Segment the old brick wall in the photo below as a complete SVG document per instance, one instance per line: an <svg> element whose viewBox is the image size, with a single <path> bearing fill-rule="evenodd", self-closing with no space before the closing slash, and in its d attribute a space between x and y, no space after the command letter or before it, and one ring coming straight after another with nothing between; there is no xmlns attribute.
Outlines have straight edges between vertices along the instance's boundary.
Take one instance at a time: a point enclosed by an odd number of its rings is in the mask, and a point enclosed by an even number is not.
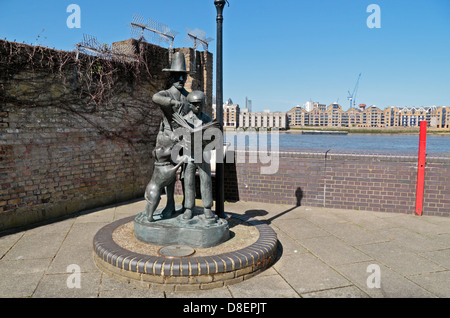
<svg viewBox="0 0 450 318"><path fill-rule="evenodd" d="M4 41L0 41L0 231L142 196L146 185L151 177L154 161L151 154L155 144L162 114L158 107L152 103L151 96L159 90L168 88L168 74L161 70L168 67L168 50L148 44L140 44L138 52L142 60L140 64L127 65L81 55L76 63L74 52L65 52ZM212 82L212 66L204 65L205 72L192 73L185 89L209 89L208 84ZM196 53L212 61L210 53Z"/></svg>
<svg viewBox="0 0 450 318"><path fill-rule="evenodd" d="M212 118L212 113L213 93L212 95L213 85L213 57L210 53L203 51L196 51L191 48L181 48L176 50L181 52L185 55L187 68L190 74L187 79L186 87L189 87L189 91L196 90L200 90L204 92L210 92L206 97L206 103L205 108L202 110Z"/></svg>
<svg viewBox="0 0 450 318"><path fill-rule="evenodd" d="M328 151L302 149L304 150L280 152L279 157L280 162L278 172L272 175L261 175L261 166L267 166L260 163L250 163L247 156L246 163L226 164L225 185L226 200L231 201L238 200L297 205L402 213L414 213L415 207L417 172L417 155L412 153L348 151ZM426 166L423 215L450 216L450 157L435 154L428 154Z"/></svg>
<svg viewBox="0 0 450 318"><path fill-rule="evenodd" d="M330 153L327 162L327 172L324 180L327 187L325 205L340 208L349 208L374 211L407 213L414 212L415 206L415 196L417 165L417 156L409 156L405 154L396 156L388 153L367 155L363 152L350 154L341 153Z"/></svg>
<svg viewBox="0 0 450 318"><path fill-rule="evenodd" d="M441 157L441 156L431 156L427 158L426 177L424 195L424 214L433 215L450 216L450 161L448 156Z"/></svg>

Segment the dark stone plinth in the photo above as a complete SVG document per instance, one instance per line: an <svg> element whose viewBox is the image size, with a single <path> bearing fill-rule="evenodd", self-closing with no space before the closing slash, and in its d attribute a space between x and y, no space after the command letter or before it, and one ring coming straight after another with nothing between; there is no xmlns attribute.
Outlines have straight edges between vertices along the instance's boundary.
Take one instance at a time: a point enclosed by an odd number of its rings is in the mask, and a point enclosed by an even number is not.
<svg viewBox="0 0 450 318"><path fill-rule="evenodd" d="M230 236L228 223L226 220L217 218L211 219L205 219L204 215L195 215L191 220L184 220L182 214L172 218L159 220L152 222L148 222L144 212L136 216L134 223L135 236L139 240L145 243L164 246L175 245L184 245L201 248L206 248L216 246L228 240Z"/></svg>

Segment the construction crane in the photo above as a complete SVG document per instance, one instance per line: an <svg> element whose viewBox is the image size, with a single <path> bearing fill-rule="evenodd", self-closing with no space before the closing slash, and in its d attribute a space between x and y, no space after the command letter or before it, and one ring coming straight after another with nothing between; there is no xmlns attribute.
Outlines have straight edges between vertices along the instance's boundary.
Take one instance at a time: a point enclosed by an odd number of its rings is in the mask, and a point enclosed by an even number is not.
<svg viewBox="0 0 450 318"><path fill-rule="evenodd" d="M350 91L348 91L348 99L350 102L350 108L355 107L356 103L356 96L359 85L359 83L361 76L362 73L359 74L353 93L350 93Z"/></svg>

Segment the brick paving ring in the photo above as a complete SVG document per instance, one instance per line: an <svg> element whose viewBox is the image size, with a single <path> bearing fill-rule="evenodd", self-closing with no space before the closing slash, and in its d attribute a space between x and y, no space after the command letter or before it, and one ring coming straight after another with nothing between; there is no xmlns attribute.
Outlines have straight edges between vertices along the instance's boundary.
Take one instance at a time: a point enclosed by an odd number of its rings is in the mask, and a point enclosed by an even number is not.
<svg viewBox="0 0 450 318"><path fill-rule="evenodd" d="M171 257L165 256L159 252L163 247L140 242L134 237L132 224L135 216L119 220L108 225L99 230L93 239L94 261L99 269L120 281L142 287L166 291L185 291L216 288L240 282L254 276L272 265L277 255L277 236L271 227L261 221L232 213L227 213L227 218L232 236L228 241L217 246L205 249L195 248L193 253L183 257ZM180 247L183 248L189 251L189 247Z"/></svg>

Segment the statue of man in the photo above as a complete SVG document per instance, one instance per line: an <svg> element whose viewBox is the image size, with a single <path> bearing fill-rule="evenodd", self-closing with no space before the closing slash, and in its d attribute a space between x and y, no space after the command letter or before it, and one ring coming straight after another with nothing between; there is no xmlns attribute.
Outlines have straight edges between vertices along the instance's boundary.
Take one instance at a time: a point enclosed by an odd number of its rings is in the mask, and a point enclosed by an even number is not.
<svg viewBox="0 0 450 318"><path fill-rule="evenodd" d="M170 72L170 78L172 85L168 90L164 90L154 94L152 99L160 108L164 114L162 126L163 130L173 131L173 126L172 117L174 112L184 115L188 112L188 104L186 98L189 93L185 90L184 86L186 82L188 72L186 69L185 57L183 53L176 52L173 56L171 67L170 69L164 69L163 72Z"/></svg>
<svg viewBox="0 0 450 318"><path fill-rule="evenodd" d="M176 52L173 57L170 69L164 69L165 72L170 72L170 77L172 85L168 90L161 91L153 95L152 101L159 106L163 113L163 118L157 140L163 139L161 135L172 140L173 144L177 143L178 141L177 137L173 134L174 129L173 114L176 113L183 115L187 113L188 104L186 98L188 94L184 87L187 77L186 63L184 53ZM175 173L171 178L173 179L166 188L167 201L166 206L161 214L166 217L171 216L175 211L175 205L174 194L176 178Z"/></svg>

